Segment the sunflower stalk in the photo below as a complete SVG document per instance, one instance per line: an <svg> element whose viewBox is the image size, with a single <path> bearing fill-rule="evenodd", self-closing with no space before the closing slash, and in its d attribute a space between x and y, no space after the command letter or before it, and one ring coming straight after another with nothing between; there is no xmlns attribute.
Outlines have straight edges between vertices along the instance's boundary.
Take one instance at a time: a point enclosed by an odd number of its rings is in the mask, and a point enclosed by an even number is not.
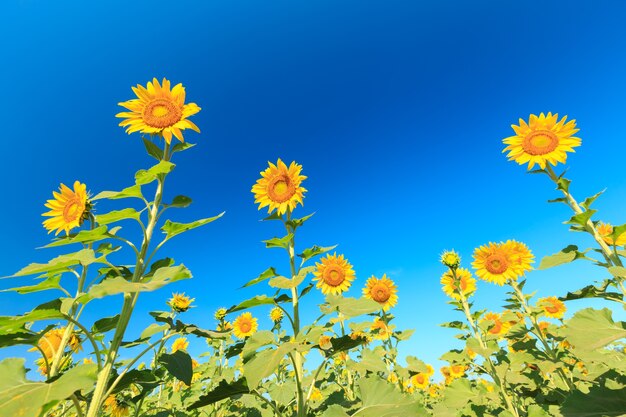
<svg viewBox="0 0 626 417"><path fill-rule="evenodd" d="M124 301L118 324L106 358L104 367L99 373L92 399L89 406L86 417L97 417L100 412L102 404L105 398L104 394L107 390L107 385L124 335L132 314L139 293L124 293ZM154 200L149 211L148 224L145 230L140 252L137 258L132 279L132 282L138 282L143 275L145 268L145 260L152 236L155 227L158 219L158 213L162 202L164 183L167 174L160 174L157 179L157 187L155 193ZM171 156L170 151L170 143L166 142L162 160L168 162Z"/></svg>

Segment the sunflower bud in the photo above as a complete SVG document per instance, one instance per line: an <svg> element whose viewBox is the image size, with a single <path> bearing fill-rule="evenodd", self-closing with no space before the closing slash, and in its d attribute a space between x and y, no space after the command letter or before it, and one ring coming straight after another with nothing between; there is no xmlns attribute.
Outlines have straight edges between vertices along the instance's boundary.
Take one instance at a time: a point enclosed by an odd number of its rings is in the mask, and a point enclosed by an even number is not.
<svg viewBox="0 0 626 417"><path fill-rule="evenodd" d="M219 321L225 320L224 319L227 313L227 309L225 308L219 308L214 314L214 318Z"/></svg>
<svg viewBox="0 0 626 417"><path fill-rule="evenodd" d="M446 251L442 254L440 259L442 264L452 269L456 269L460 266L461 260L460 256L453 250L449 251Z"/></svg>
<svg viewBox="0 0 626 417"><path fill-rule="evenodd" d="M277 323L281 322L284 316L284 314L282 310L278 307L274 307L270 312L269 316L271 320L275 323Z"/></svg>

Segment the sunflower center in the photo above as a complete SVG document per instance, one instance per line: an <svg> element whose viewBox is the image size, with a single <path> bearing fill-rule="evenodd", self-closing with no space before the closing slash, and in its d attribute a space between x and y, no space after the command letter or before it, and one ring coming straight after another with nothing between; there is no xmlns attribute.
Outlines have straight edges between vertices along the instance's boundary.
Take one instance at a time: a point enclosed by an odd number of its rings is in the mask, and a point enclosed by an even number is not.
<svg viewBox="0 0 626 417"><path fill-rule="evenodd" d="M545 309L548 312L553 314L559 312L559 307L554 305L549 305L551 306L546 306Z"/></svg>
<svg viewBox="0 0 626 417"><path fill-rule="evenodd" d="M336 266L328 266L324 272L324 282L329 285L334 287L338 286L344 282L345 276L344 271L340 267Z"/></svg>
<svg viewBox="0 0 626 417"><path fill-rule="evenodd" d="M559 143L557 135L549 130L537 130L526 136L522 144L522 146L527 153L533 155L545 155L555 150Z"/></svg>
<svg viewBox="0 0 626 417"><path fill-rule="evenodd" d="M295 185L291 180L288 175L284 174L280 174L273 178L270 182L268 188L268 195L271 200L275 202L280 203L287 201L296 193L296 189Z"/></svg>
<svg viewBox="0 0 626 417"><path fill-rule="evenodd" d="M163 98L159 98L151 101L144 108L142 116L145 123L151 127L158 128L164 128L172 126L182 119L182 110L171 101Z"/></svg>
<svg viewBox="0 0 626 417"><path fill-rule="evenodd" d="M508 266L508 261L504 255L496 253L489 256L485 263L485 267L487 271L493 274L502 274L507 270Z"/></svg>
<svg viewBox="0 0 626 417"><path fill-rule="evenodd" d="M465 291L467 287L467 281L463 279L461 279L459 283L459 288L460 286L461 291Z"/></svg>
<svg viewBox="0 0 626 417"><path fill-rule="evenodd" d="M488 331L492 334L498 334L501 332L502 328L502 323L498 320L496 320L495 319L493 327Z"/></svg>
<svg viewBox="0 0 626 417"><path fill-rule="evenodd" d="M67 202L63 210L63 218L66 223L70 223L75 221L82 217L85 207L78 198L73 198Z"/></svg>
<svg viewBox="0 0 626 417"><path fill-rule="evenodd" d="M252 328L251 323L247 322L242 322L244 323L240 323L240 329L242 333L246 333L250 332L251 328Z"/></svg>
<svg viewBox="0 0 626 417"><path fill-rule="evenodd" d="M388 287L382 284L377 284L371 289L371 293L372 297L376 302L381 303L386 303L389 299L391 295L391 293Z"/></svg>

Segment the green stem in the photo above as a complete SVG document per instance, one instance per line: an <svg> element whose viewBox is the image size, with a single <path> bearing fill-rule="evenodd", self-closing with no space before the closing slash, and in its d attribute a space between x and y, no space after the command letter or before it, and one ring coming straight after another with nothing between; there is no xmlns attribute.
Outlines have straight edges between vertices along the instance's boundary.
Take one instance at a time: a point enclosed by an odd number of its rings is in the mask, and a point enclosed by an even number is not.
<svg viewBox="0 0 626 417"><path fill-rule="evenodd" d="M65 316L65 319L72 323L81 330L88 339L92 345L97 362L98 370L99 372L102 368L101 354L99 349L95 340L88 330L80 323L69 316Z"/></svg>
<svg viewBox="0 0 626 417"><path fill-rule="evenodd" d="M278 409L270 400L266 398L262 395L256 390L253 390L252 393L260 399L267 403L273 409L277 416L281 417L283 416L282 414Z"/></svg>

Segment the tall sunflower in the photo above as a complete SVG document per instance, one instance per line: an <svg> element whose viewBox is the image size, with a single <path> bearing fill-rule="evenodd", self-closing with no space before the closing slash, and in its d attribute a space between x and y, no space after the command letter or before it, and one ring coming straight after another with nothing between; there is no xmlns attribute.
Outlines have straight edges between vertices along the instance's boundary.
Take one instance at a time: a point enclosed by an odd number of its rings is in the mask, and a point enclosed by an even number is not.
<svg viewBox="0 0 626 417"><path fill-rule="evenodd" d="M63 230L68 234L71 229L81 226L84 220L88 218L91 207L88 197L85 184L75 181L73 186L73 190L63 184L60 184L60 193L53 191L54 199L48 200L45 206L51 210L41 215L51 217L43 222L44 227L48 230L48 234L56 229L55 236Z"/></svg>
<svg viewBox="0 0 626 417"><path fill-rule="evenodd" d="M523 119L519 119L519 126L511 125L516 135L504 139L503 143L508 145L502 152L509 151L508 156L509 160L513 160L520 164L528 163L529 171L536 164L545 169L547 161L553 165L560 163L565 163L567 156L566 152L574 152L574 147L580 146L582 140L573 136L578 130L574 119L566 123L567 116L564 116L559 122L557 113L553 115L549 112L546 116L543 112L538 116L531 114L527 124Z"/></svg>
<svg viewBox="0 0 626 417"><path fill-rule="evenodd" d="M233 324L233 332L235 336L241 339L250 336L256 332L258 327L258 322L256 318L253 318L251 312L245 312L236 318Z"/></svg>
<svg viewBox="0 0 626 417"><path fill-rule="evenodd" d="M348 290L352 282L355 278L355 274L351 264L344 257L344 255L338 255L336 253L329 255L321 259L321 262L316 263L316 268L313 280L317 282L316 287L321 290L323 294L339 294Z"/></svg>
<svg viewBox="0 0 626 417"><path fill-rule="evenodd" d="M162 135L167 143L171 143L172 136L176 137L179 141L184 142L182 131L186 129L191 129L199 133L199 128L187 118L199 112L201 108L194 103L185 104L185 88L179 83L170 90L170 81L163 78L161 85L157 79L153 78L152 82L148 82L146 88L138 84L137 87L131 87L137 98L117 104L131 111L115 114L119 118L124 118L119 125L126 126L126 132L130 134L136 132Z"/></svg>
<svg viewBox="0 0 626 417"><path fill-rule="evenodd" d="M253 186L251 190L254 194L255 198L255 203L259 203L259 210L267 206L270 215L275 209L280 216L288 211L293 211L298 203L303 204L303 200L304 194L307 190L301 186L302 181L306 179L306 176L301 175L302 166L298 164L294 161L288 166L279 158L276 165L268 161L269 167L261 173L261 177Z"/></svg>
<svg viewBox="0 0 626 417"><path fill-rule="evenodd" d="M451 298L459 300L461 292L466 297L472 294L476 289L476 281L472 276L471 272L465 268L458 268L456 271L456 279L451 270L446 271L442 276L440 281L443 286L443 291Z"/></svg>
<svg viewBox="0 0 626 417"><path fill-rule="evenodd" d="M385 312L396 305L398 299L397 292L397 288L393 281L384 274L381 279L374 276L371 277L367 280L366 285L363 289L363 293L366 298L373 300L379 303Z"/></svg>
<svg viewBox="0 0 626 417"><path fill-rule="evenodd" d="M501 285L505 284L509 280L515 280L526 272L532 269L531 264L534 258L529 249L522 243L510 240L506 242L496 243L491 242L476 249L473 255L475 261L471 264L475 270L478 277L486 281Z"/></svg>

